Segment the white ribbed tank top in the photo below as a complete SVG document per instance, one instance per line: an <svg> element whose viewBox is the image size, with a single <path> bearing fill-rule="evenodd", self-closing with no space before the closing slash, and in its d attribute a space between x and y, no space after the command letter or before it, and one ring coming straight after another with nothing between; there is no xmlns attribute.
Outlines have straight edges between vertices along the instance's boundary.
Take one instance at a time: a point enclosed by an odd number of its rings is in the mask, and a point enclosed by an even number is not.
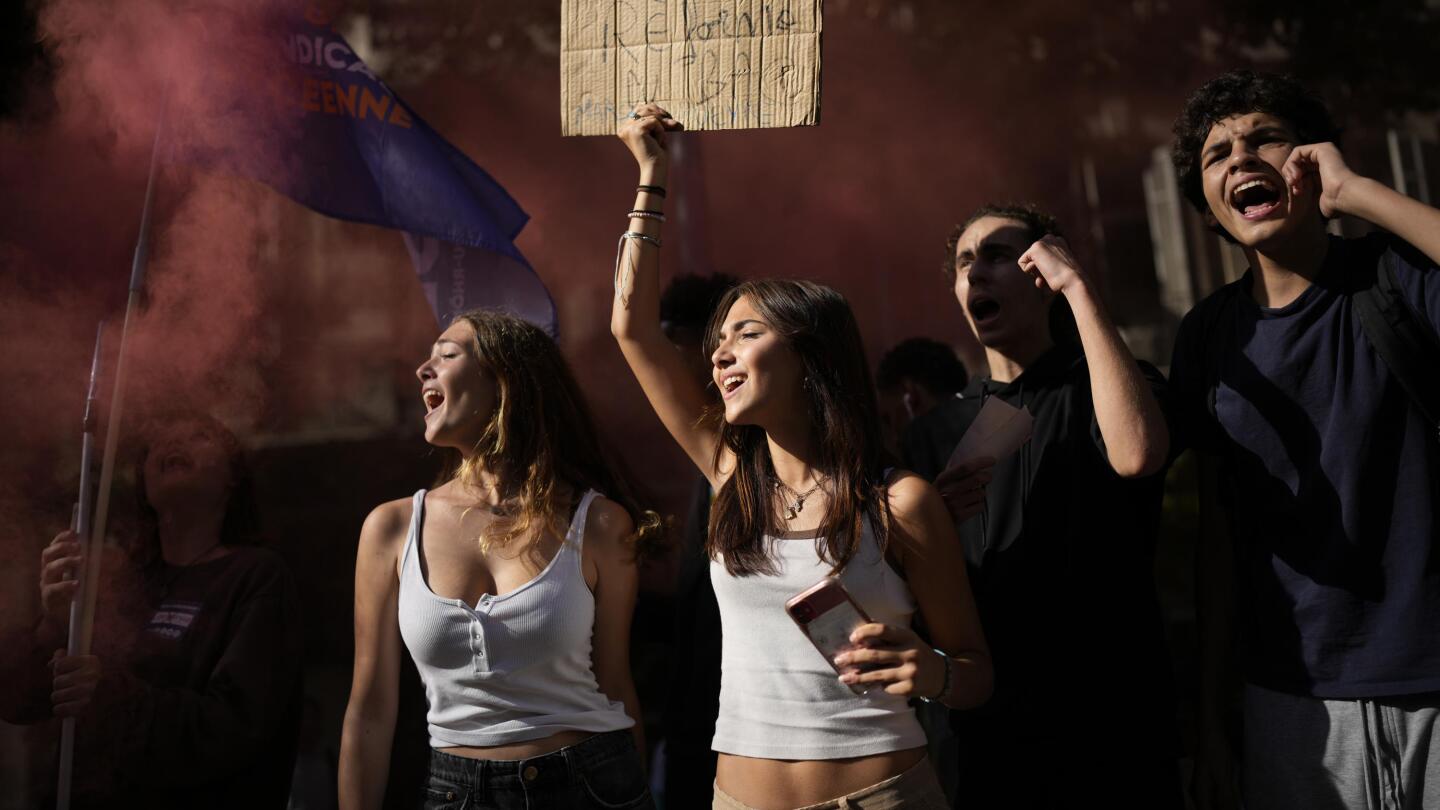
<svg viewBox="0 0 1440 810"><path fill-rule="evenodd" d="M427 716L431 748L501 745L541 738L566 730L605 732L634 726L620 702L609 700L599 689L591 666L595 600L582 575L581 550L588 510L597 493L592 490L583 496L564 540L554 558L536 577L508 594L483 596L473 608L461 599L444 599L431 592L420 567L425 490L417 491L399 579L398 608L400 632L424 683L429 706Z"/></svg>
<svg viewBox="0 0 1440 810"><path fill-rule="evenodd" d="M778 569L774 575L731 576L719 560L711 560L710 571L722 623L722 670L719 714L712 746L715 751L751 757L794 760L838 759L907 749L926 745L926 737L906 699L877 689L858 696L838 680L838 674L791 620L784 608L785 602L830 574L830 566L820 561L815 539L781 539L766 535ZM858 552L838 577L872 621L909 627L916 605L908 586L883 557L867 520Z"/></svg>

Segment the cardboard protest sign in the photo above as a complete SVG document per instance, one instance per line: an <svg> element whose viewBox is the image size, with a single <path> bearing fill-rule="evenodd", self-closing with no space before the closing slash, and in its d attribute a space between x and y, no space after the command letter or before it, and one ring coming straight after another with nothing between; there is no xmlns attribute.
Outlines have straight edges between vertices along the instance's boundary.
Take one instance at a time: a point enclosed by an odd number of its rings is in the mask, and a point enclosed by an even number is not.
<svg viewBox="0 0 1440 810"><path fill-rule="evenodd" d="M730 129L814 125L819 123L821 0L562 0L561 47L561 118L563 135L609 135L615 132L619 120L641 102L657 102L689 129Z"/></svg>
<svg viewBox="0 0 1440 810"><path fill-rule="evenodd" d="M947 469L976 458L986 456L999 460L1015 452L1030 438L1034 420L1026 407L1017 409L995 396L988 398L952 453L947 463Z"/></svg>

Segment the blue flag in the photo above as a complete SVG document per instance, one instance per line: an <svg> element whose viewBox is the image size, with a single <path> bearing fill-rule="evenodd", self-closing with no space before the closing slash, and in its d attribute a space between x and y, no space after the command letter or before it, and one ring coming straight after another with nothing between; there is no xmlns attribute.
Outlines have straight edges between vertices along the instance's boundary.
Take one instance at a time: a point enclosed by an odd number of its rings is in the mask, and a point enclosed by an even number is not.
<svg viewBox="0 0 1440 810"><path fill-rule="evenodd" d="M544 284L527 264L504 253L407 233L405 240L425 295L442 326L446 325L453 316L465 310L479 306L503 310L546 329L552 337L558 337L554 305Z"/></svg>
<svg viewBox="0 0 1440 810"><path fill-rule="evenodd" d="M222 146L222 161L316 211L340 219L368 223L405 231L407 244L426 295L442 327L458 312L475 307L501 308L539 325L554 336L557 331L555 308L548 291L513 242L529 217L509 194L481 168L432 129L373 73L323 16L312 9L304 17L290 20L281 28L283 56L297 69L287 73L268 99L299 110L293 121L259 138L259 146Z"/></svg>

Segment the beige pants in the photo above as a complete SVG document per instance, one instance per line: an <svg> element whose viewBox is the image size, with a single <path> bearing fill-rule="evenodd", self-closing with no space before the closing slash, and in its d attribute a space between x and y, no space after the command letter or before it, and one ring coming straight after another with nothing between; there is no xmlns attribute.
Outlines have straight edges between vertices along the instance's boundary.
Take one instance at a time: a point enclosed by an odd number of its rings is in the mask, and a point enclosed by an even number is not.
<svg viewBox="0 0 1440 810"><path fill-rule="evenodd" d="M927 757L903 773L841 797L805 806L795 810L948 810L949 806L930 762ZM725 793L717 784L714 789L713 810L758 810Z"/></svg>

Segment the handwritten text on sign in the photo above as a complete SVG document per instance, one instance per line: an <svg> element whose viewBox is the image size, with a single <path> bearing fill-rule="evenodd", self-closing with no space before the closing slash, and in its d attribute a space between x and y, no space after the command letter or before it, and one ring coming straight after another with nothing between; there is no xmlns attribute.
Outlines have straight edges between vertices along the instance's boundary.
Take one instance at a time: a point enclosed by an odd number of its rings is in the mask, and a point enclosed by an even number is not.
<svg viewBox="0 0 1440 810"><path fill-rule="evenodd" d="M690 129L726 129L812 125L819 122L821 0L562 0L561 108L563 135L613 135L619 120L637 104L651 101L665 108Z"/></svg>

